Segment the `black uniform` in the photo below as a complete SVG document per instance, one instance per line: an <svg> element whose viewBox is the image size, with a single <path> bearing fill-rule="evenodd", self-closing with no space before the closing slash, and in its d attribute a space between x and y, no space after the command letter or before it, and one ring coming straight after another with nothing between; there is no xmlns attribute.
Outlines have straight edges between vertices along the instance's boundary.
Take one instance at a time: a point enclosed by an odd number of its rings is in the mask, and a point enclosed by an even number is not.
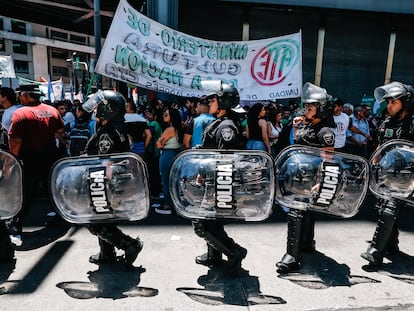
<svg viewBox="0 0 414 311"><path fill-rule="evenodd" d="M379 218L375 232L370 246L365 253L361 254L364 259L368 260L371 264L378 265L382 264L384 254L392 255L399 252L398 239L399 232L398 229L398 223L399 211L402 206L401 202L393 200L378 199L376 206ZM399 120L400 114L397 114L397 117L388 116L380 126L378 133L378 144L380 145L390 140L399 139L414 141L414 115L409 112L403 119Z"/></svg>
<svg viewBox="0 0 414 311"><path fill-rule="evenodd" d="M106 223L104 224L92 224L88 225L88 228L91 233L99 237L100 253L89 258L90 262L98 264L103 263L110 263L115 261L116 259L115 247L125 250L125 261L131 265L141 250L143 245L139 238L135 239L126 235L113 223ZM98 124L97 132L90 139L86 147L86 151L87 155L104 154L126 152L130 150L130 149L123 123L121 122L110 122L103 126Z"/></svg>
<svg viewBox="0 0 414 311"><path fill-rule="evenodd" d="M299 266L301 251L315 251L314 232L314 225L315 221L313 212L294 209L290 208L287 216L288 224L287 251L280 262L276 264L281 272L285 272ZM332 129L326 126L328 124L322 119L320 122L314 125L310 124L296 131L295 143L298 144L320 148L330 147L334 146L335 135Z"/></svg>
<svg viewBox="0 0 414 311"><path fill-rule="evenodd" d="M207 253L197 257L196 262L203 265L210 266L221 262L222 254L225 254L228 258L228 265L231 272L235 271L241 266L241 262L247 254L247 250L234 242L226 233L222 222L218 220L197 220L192 222L196 234L206 240L208 249ZM202 148L213 149L240 149L240 140L241 142L240 128L236 125L239 123L228 116L224 116L217 119L209 124L204 133L203 140L203 144Z"/></svg>

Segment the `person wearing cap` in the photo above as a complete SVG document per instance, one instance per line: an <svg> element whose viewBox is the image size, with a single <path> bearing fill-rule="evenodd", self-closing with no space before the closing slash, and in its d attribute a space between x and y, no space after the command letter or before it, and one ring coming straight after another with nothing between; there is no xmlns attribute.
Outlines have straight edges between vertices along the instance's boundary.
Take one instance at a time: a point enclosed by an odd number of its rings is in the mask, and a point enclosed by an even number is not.
<svg viewBox="0 0 414 311"><path fill-rule="evenodd" d="M411 85L407 85L400 82L395 81L378 87L374 90L374 96L378 102L387 101L387 107L388 115L379 128L377 138L378 146L395 139L400 139L414 141L414 104L413 99L414 89ZM391 256L399 253L399 242L398 238L399 234L398 226L399 212L403 205L400 201L389 199L387 200L378 198L376 206L378 215L378 223L374 234L369 246L365 252L361 254L361 257L368 261L370 266L378 266L382 265L384 256Z"/></svg>
<svg viewBox="0 0 414 311"><path fill-rule="evenodd" d="M333 129L336 127L333 117L333 113L332 96L328 94L326 90L308 82L304 84L302 92L302 101L305 105L304 116L306 122L305 126L297 129L295 133L295 144L315 147L330 151L334 150L335 133ZM311 211L307 211L290 208L287 217L288 224L287 245L287 251L279 262L276 262L277 272L282 273L286 273L299 268L301 264L301 252L315 252L314 229L315 222L314 215Z"/></svg>
<svg viewBox="0 0 414 311"><path fill-rule="evenodd" d="M184 141L183 141L185 149L193 148L197 146L202 145L203 134L205 129L211 122L216 119L209 113L209 103L205 95L197 104L196 111L198 115L190 121L188 125L185 130L184 137Z"/></svg>
<svg viewBox="0 0 414 311"><path fill-rule="evenodd" d="M41 92L37 85L23 85L16 90L22 107L18 109L13 113L11 126L9 130L9 138L10 152L23 162L23 206L17 216L13 218L10 229L14 241L17 245L21 244L22 223L27 214L34 196L37 192L40 184L48 191L49 173L54 162L59 159L59 154L55 138L63 135L64 131L64 123L57 109L49 105L40 102Z"/></svg>
<svg viewBox="0 0 414 311"><path fill-rule="evenodd" d="M349 116L351 116L354 110L354 106L350 103L345 103L342 108L343 112L347 114Z"/></svg>
<svg viewBox="0 0 414 311"><path fill-rule="evenodd" d="M217 118L210 123L204 131L202 148L209 149L240 149L241 131L237 113L232 110L236 108L238 113L240 111L239 106L239 94L236 88L231 84L225 84L220 82L220 91L216 92L206 97L209 102L209 113ZM234 242L228 235L224 229L224 223L216 219L212 220L195 220L192 222L195 233L207 242L207 253L197 256L195 260L197 264L204 265L209 267L222 264L222 254L226 255L227 259L226 265L230 273L236 273L241 267L241 263L247 254L247 250Z"/></svg>

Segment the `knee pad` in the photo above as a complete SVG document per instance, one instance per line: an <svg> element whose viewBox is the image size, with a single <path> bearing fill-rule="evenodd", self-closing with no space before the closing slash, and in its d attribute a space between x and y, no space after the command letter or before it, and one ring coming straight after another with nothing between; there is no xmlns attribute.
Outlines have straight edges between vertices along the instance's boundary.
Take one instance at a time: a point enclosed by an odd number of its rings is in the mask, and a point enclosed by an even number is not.
<svg viewBox="0 0 414 311"><path fill-rule="evenodd" d="M291 208L288 213L288 217L291 218L296 219L303 218L303 211L301 210L293 209Z"/></svg>
<svg viewBox="0 0 414 311"><path fill-rule="evenodd" d="M397 218L397 216L399 212L399 208L398 204L392 201L386 201L382 206L382 207L379 211L379 213L382 217L387 218Z"/></svg>

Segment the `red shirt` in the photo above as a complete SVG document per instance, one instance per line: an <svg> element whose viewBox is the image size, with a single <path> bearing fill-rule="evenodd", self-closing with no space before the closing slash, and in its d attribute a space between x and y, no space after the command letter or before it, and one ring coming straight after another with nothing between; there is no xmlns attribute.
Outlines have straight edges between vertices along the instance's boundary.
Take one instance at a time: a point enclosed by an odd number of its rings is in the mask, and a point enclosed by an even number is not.
<svg viewBox="0 0 414 311"><path fill-rule="evenodd" d="M49 105L41 103L41 104L34 106L25 106L18 109L13 113L11 126L9 130L10 139L17 138L22 138L22 150L34 150L42 148L55 142L55 132L64 127L63 121L57 109Z"/></svg>

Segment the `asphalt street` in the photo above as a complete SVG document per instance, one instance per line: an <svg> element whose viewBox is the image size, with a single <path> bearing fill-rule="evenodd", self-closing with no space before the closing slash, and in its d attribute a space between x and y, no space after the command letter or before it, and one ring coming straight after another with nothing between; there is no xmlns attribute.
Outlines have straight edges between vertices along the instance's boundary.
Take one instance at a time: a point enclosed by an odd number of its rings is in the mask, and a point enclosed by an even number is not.
<svg viewBox="0 0 414 311"><path fill-rule="evenodd" d="M235 275L228 275L224 267L209 268L195 264L194 257L204 252L206 248L204 241L194 234L190 221L175 215L159 215L152 211L146 220L120 226L128 235L140 237L144 242L144 248L131 269L120 263L98 267L88 262L88 257L98 251L97 237L91 235L85 227L61 223L54 227L45 227L46 213L52 209L46 199L36 199L24 226L23 245L17 248L15 264L0 265L0 309L4 311L31 310L154 310L158 311L209 310L414 310L414 210L404 209L401 214L400 254L386 260L382 268L376 271L368 270L359 254L367 248L367 242L373 235L376 223L372 197L368 197L357 215L351 219L338 219L318 214L315 228L317 252L304 255L304 264L298 272L281 276L276 273L275 264L284 254L286 245L286 216L278 207L270 218L260 223L228 223L225 230L240 244L249 250L242 269Z"/></svg>

